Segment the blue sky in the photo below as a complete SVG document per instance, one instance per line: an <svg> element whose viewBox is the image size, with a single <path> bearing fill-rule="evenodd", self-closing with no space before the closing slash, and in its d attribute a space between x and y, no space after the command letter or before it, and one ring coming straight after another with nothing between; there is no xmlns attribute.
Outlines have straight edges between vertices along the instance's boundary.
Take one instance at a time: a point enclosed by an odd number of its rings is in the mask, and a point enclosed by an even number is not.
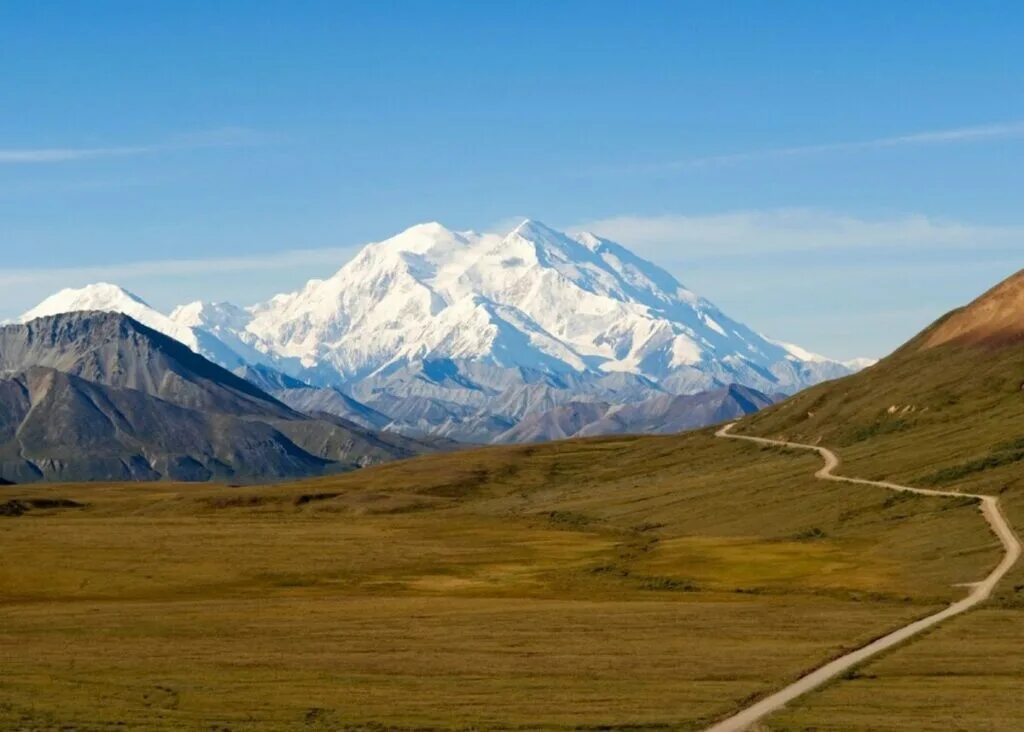
<svg viewBox="0 0 1024 732"><path fill-rule="evenodd" d="M103 279L122 283L162 309L197 297L251 303L337 269L360 243L385 237L419 221L438 220L453 228L493 229L527 215L561 228L592 228L649 256L734 316L769 334L834 356L882 355L938 315L1024 265L1024 53L1024 6L1010 2L645 2L458 2L23 2L0 3L0 318L14 316L57 288Z"/></svg>

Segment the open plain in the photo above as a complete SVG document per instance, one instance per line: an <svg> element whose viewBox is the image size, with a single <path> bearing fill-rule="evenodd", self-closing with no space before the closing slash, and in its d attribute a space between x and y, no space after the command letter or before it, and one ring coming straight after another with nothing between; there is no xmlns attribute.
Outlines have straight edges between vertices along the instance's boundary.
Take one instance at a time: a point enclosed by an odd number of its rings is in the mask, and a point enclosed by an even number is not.
<svg viewBox="0 0 1024 732"><path fill-rule="evenodd" d="M699 729L831 658L951 602L997 561L1001 550L970 500L891 494L877 488L826 484L813 478L819 458L795 451L727 442L704 432L680 436L594 439L429 456L334 477L266 487L172 484L11 486L3 489L8 505L21 504L22 514L0 518L0 636L5 653L0 665L0 722L9 727L141 728L218 726L222 728L424 728L607 727Z"/></svg>

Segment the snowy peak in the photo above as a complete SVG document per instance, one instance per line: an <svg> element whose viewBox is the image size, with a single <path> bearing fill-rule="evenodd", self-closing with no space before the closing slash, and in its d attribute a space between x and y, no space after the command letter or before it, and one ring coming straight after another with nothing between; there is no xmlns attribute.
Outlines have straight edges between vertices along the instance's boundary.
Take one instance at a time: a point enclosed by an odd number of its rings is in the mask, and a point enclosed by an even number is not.
<svg viewBox="0 0 1024 732"><path fill-rule="evenodd" d="M483 239L494 240L471 231L455 232L435 222L414 226L388 239L366 246L349 265L344 266L335 277L354 269L388 270L397 267L409 270L412 275L421 280L444 279L446 273L456 275L476 254Z"/></svg>
<svg viewBox="0 0 1024 732"><path fill-rule="evenodd" d="M313 280L302 290L250 308L253 317L244 330L266 353L282 359L296 359L307 369L336 374L338 386L421 359L460 359L553 372L630 373L688 391L738 382L771 392L800 388L823 375L848 371L844 365L766 339L684 287L672 275L620 245L590 233L566 234L529 218L504 235L454 231L434 222L413 226L391 238L365 246L354 259L327 280Z"/></svg>
<svg viewBox="0 0 1024 732"><path fill-rule="evenodd" d="M199 350L199 339L191 329L180 325L150 306L138 296L116 285L108 283L96 283L77 289L67 288L48 298L18 318L18 322L25 323L38 318L65 313L84 311L98 311L124 314L145 325L183 343L194 350Z"/></svg>
<svg viewBox="0 0 1024 732"><path fill-rule="evenodd" d="M193 328L197 327L213 329L223 328L232 329L243 329L251 319L251 314L245 309L227 302L215 302L196 301L175 308L169 317L173 321L183 326Z"/></svg>
<svg viewBox="0 0 1024 732"><path fill-rule="evenodd" d="M566 275L575 280L579 266L593 263L593 253L581 242L561 232L555 230L539 222L527 219L506 236L502 243L509 247L523 245L534 252L537 262L542 266L558 268L563 267L567 269Z"/></svg>
<svg viewBox="0 0 1024 732"><path fill-rule="evenodd" d="M551 245L559 246L569 240L567 235L533 219L525 219L509 233L506 238L518 237L539 246Z"/></svg>
<svg viewBox="0 0 1024 732"><path fill-rule="evenodd" d="M878 363L878 359L872 358L860 357L840 362L840 363L851 372L860 371L871 367Z"/></svg>
<svg viewBox="0 0 1024 732"><path fill-rule="evenodd" d="M669 302L677 300L692 304L697 304L699 297L679 283L671 274L654 264L639 257L621 245L588 232L581 232L574 237L592 251L625 282L634 290L658 301Z"/></svg>
<svg viewBox="0 0 1024 732"><path fill-rule="evenodd" d="M236 334L243 331L250 317L246 311L233 305L222 303L214 305L198 302L177 308L169 317L150 306L143 299L119 286L107 283L97 283L78 289L65 289L48 298L18 318L17 322L25 323L41 317L83 311L97 311L123 314L179 342L224 368L237 369L247 364L265 364L268 359Z"/></svg>
<svg viewBox="0 0 1024 732"><path fill-rule="evenodd" d="M138 296L116 285L102 282L76 289L66 288L47 298L38 305L25 313L19 318L22 322L41 317L70 312L87 311L122 312L122 309L143 310L151 310L150 306Z"/></svg>

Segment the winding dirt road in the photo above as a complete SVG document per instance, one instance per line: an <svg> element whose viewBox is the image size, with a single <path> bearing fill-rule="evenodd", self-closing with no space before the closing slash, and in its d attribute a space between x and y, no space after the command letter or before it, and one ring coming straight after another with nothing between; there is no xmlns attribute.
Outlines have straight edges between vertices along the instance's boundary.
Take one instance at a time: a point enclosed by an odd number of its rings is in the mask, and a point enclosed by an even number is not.
<svg viewBox="0 0 1024 732"><path fill-rule="evenodd" d="M891 490L933 496L968 496L979 500L983 516L1004 547L1005 553L998 565L982 580L971 585L969 595L938 612L902 627L860 648L836 659L807 674L791 684L707 729L707 732L742 732L758 721L800 696L821 686L832 679L877 654L901 643L949 618L965 612L987 599L997 584L1021 556L1021 544L1001 511L996 497L992 496L917 488L891 483L844 477L832 474L841 462L836 454L824 447L730 434L735 423L730 423L716 433L718 437L744 440L761 444L816 451L824 459L825 465L814 474L818 479L881 487Z"/></svg>

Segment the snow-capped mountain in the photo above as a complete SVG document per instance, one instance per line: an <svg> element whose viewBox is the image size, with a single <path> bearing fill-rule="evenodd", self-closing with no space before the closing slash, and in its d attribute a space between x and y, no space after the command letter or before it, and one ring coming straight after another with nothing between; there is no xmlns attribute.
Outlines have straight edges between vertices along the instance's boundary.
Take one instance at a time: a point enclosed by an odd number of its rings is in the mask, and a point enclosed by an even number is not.
<svg viewBox="0 0 1024 732"><path fill-rule="evenodd" d="M17 322L24 323L43 317L65 313L83 311L98 311L124 314L149 327L180 342L225 368L235 369L244 365L246 361L237 350L223 343L211 328L197 327L159 312L138 296L116 285L105 283L97 283L78 289L66 288L49 297L18 318Z"/></svg>
<svg viewBox="0 0 1024 732"><path fill-rule="evenodd" d="M311 385L345 394L394 419L393 428L463 436L466 422L492 425L481 434L489 439L528 414L570 402L635 402L665 394L691 394L737 383L771 394L791 391L862 368L863 362L841 363L761 335L681 285L672 275L615 243L588 233L569 235L528 219L506 235L451 231L437 223L419 224L389 239L368 245L331 277L310 282L302 289L244 309L228 303L190 303L164 316L133 295L110 284L60 292L24 315L22 321L45 314L86 309L112 310L128 314L237 372L273 369ZM302 398L307 403L340 403L336 397L313 398L307 391Z"/></svg>
<svg viewBox="0 0 1024 732"><path fill-rule="evenodd" d="M549 373L625 373L644 377L675 393L687 393L736 382L767 391L790 391L849 371L845 365L759 335L681 285L670 274L614 243L590 234L571 236L526 220L505 237L449 230L436 223L415 226L390 239L369 245L335 275L249 309L251 319L235 331L245 343L279 362L291 362L295 374L339 385L381 376L410 364L443 359L483 363L505 369L524 368Z"/></svg>
<svg viewBox="0 0 1024 732"><path fill-rule="evenodd" d="M80 289L66 288L47 298L33 308L22 315L18 320L24 323L38 318L70 312L87 311L117 312L128 316L187 345L194 351L199 350L198 337L190 328L180 325L167 316L154 309L138 296L116 285L105 283L96 283Z"/></svg>

